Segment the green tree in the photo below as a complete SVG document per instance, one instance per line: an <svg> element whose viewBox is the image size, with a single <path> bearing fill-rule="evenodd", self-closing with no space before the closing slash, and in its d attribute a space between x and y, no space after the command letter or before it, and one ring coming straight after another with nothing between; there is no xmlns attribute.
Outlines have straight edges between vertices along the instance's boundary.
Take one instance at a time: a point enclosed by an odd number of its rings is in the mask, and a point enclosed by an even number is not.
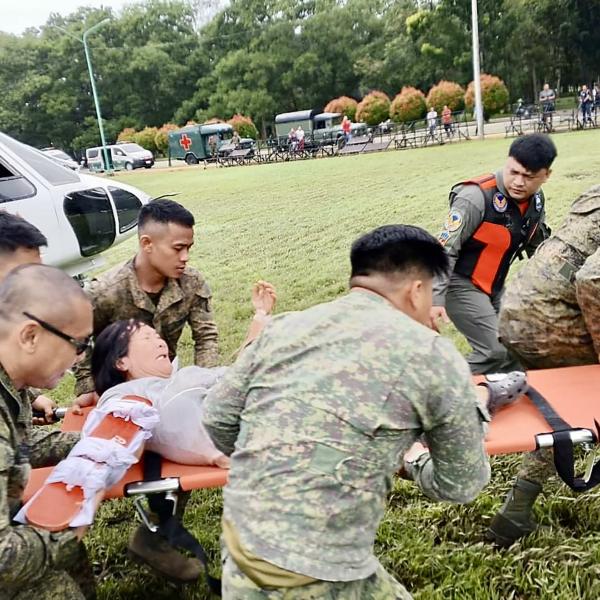
<svg viewBox="0 0 600 600"><path fill-rule="evenodd" d="M422 91L410 86L405 86L401 91L393 100L390 107L390 118L396 122L409 122L424 118L426 111L425 97Z"/></svg>
<svg viewBox="0 0 600 600"><path fill-rule="evenodd" d="M488 117L505 109L508 103L509 97L509 93L508 89L504 83L499 77L483 73L480 78L483 108L484 108L484 115ZM469 85L465 94L465 105L469 110L473 110L474 106L474 84L472 81Z"/></svg>
<svg viewBox="0 0 600 600"><path fill-rule="evenodd" d="M324 112L329 112L340 113L348 117L352 121L354 121L358 104L356 100L347 96L342 96L331 100L330 100L324 108Z"/></svg>
<svg viewBox="0 0 600 600"><path fill-rule="evenodd" d="M251 118L240 114L235 114L228 122L240 136L240 137L245 138L258 139L258 131L254 123Z"/></svg>
<svg viewBox="0 0 600 600"><path fill-rule="evenodd" d="M442 80L428 91L426 102L428 106L433 106L439 114L446 104L453 112L464 108L464 99L465 91L463 87L456 83Z"/></svg>
<svg viewBox="0 0 600 600"><path fill-rule="evenodd" d="M386 94L380 91L372 91L364 97L362 101L358 104L356 112L356 118L358 122L363 122L370 126L377 125L388 118L390 109L390 99Z"/></svg>

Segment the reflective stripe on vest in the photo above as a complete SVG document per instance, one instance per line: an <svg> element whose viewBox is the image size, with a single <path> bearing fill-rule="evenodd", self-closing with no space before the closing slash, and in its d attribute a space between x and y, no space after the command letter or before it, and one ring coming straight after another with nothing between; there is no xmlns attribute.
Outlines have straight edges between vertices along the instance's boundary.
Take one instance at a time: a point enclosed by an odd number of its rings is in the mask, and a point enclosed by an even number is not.
<svg viewBox="0 0 600 600"><path fill-rule="evenodd" d="M543 208L544 200L540 191L539 201L533 196L524 215L521 214L518 203L501 193L497 186L495 175L490 174L463 182L456 185L475 184L483 191L485 208L483 220L472 236L463 244L455 268L455 272L471 279L473 284L487 294L491 295L499 292L502 288L511 263L515 256L533 235L538 225ZM505 208L501 210L502 200L506 201ZM454 197L454 187L451 193L451 203Z"/></svg>

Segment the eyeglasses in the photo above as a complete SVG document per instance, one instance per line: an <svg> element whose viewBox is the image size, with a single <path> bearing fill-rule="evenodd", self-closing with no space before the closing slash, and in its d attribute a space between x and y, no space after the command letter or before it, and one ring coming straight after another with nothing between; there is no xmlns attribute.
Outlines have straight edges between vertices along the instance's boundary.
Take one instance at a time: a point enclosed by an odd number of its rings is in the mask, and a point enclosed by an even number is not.
<svg viewBox="0 0 600 600"><path fill-rule="evenodd" d="M86 352L87 349L91 347L91 335L83 339L79 340L61 331L52 325L36 317L29 312L23 311L23 315L39 324L44 329L59 337L75 347L76 353L78 356Z"/></svg>

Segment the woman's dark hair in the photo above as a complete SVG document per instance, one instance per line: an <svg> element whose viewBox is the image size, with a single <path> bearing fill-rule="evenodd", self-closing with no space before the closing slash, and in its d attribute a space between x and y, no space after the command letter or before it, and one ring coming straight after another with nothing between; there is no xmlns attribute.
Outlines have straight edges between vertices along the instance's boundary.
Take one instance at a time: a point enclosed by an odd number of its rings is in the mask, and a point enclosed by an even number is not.
<svg viewBox="0 0 600 600"><path fill-rule="evenodd" d="M116 367L117 361L127 355L131 336L146 323L135 319L117 321L106 327L96 338L91 360L91 370L96 392L100 395L112 387L126 381L125 374Z"/></svg>

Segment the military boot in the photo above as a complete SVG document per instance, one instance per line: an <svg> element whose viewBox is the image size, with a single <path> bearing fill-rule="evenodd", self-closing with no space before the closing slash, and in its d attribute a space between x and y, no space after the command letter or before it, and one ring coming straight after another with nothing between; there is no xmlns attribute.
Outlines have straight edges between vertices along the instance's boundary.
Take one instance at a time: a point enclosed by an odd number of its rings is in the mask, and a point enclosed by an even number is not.
<svg viewBox="0 0 600 600"><path fill-rule="evenodd" d="M158 533L153 533L144 525L140 525L130 537L128 548L130 556L137 561L144 563L160 574L177 583L190 583L198 580L202 572L202 563L196 558L191 558L184 555L174 548Z"/></svg>
<svg viewBox="0 0 600 600"><path fill-rule="evenodd" d="M520 538L531 533L538 527L532 515L533 506L542 489L541 484L518 478L506 498L503 506L492 520L485 536L487 540L492 542L501 547L508 547Z"/></svg>

